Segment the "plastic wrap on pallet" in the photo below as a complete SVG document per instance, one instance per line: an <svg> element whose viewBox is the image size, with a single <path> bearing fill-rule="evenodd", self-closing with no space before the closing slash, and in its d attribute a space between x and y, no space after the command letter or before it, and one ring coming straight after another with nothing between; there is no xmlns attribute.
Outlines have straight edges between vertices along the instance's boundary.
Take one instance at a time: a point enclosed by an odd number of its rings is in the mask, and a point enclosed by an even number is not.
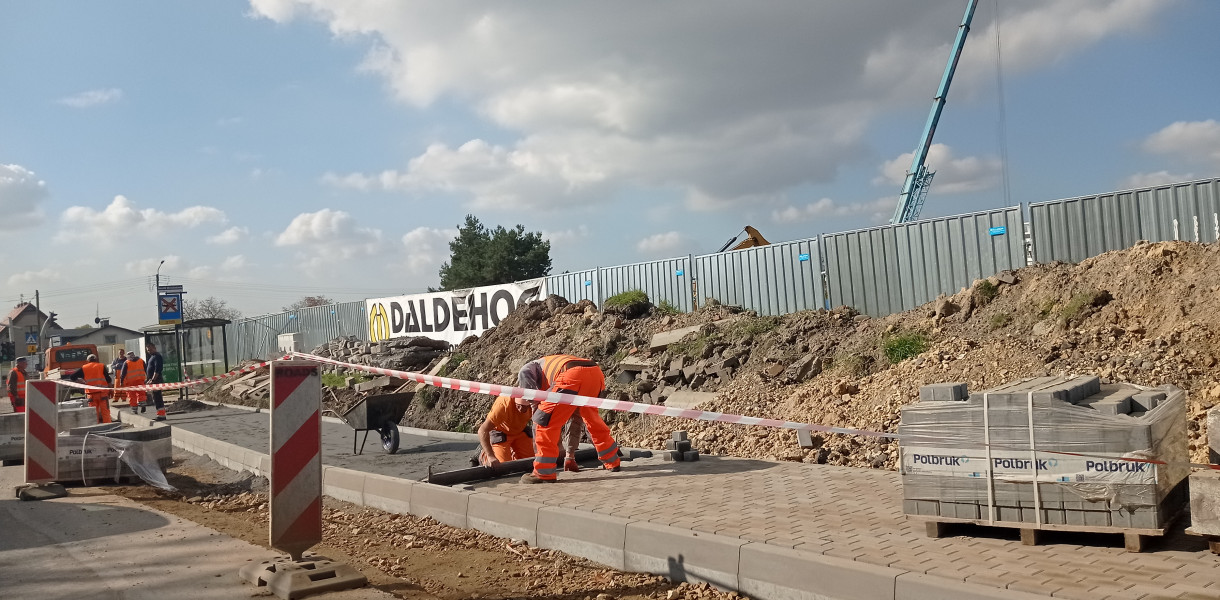
<svg viewBox="0 0 1220 600"><path fill-rule="evenodd" d="M74 481L88 482L108 479L118 480L135 476L158 488L170 491L175 489L166 479L164 472L172 463L172 441L169 427L125 429L98 434L88 433L84 435L60 435L58 442L58 479L63 482Z"/></svg>
<svg viewBox="0 0 1220 600"><path fill-rule="evenodd" d="M984 429L984 393L971 394L968 402L924 402L903 408L899 431L904 500L929 501L987 505L990 500L995 506L1018 507L1034 506L1033 473L1037 473L1040 507L1071 510L1130 510L1157 508L1189 474L1185 418L1185 392L1171 385L1154 389L1166 397L1149 410L1130 414L1109 414L1095 407L1099 401L1109 406L1130 402L1133 396L1148 389L1131 385L1098 385L1095 378L1047 378L1014 383L987 392L986 433ZM1033 437L1037 453L1030 449L1030 387L1041 390L1033 396ZM1115 458L1153 459L1177 464L1165 465L1119 460ZM1089 454L1085 457L1054 454L1049 451Z"/></svg>

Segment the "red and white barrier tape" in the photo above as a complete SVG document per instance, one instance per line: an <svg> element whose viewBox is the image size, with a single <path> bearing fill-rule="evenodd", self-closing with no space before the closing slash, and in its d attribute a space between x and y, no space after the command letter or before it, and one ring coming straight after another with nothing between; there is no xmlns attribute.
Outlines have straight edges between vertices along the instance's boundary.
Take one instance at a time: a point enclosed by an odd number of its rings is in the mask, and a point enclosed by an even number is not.
<svg viewBox="0 0 1220 600"><path fill-rule="evenodd" d="M95 386L68 380L54 380L58 384L69 387L87 390L98 390L143 391L179 389L213 382L238 375L248 373L267 366L270 362L262 362L218 375L182 382L175 383L147 384L135 386L120 386L116 388Z"/></svg>

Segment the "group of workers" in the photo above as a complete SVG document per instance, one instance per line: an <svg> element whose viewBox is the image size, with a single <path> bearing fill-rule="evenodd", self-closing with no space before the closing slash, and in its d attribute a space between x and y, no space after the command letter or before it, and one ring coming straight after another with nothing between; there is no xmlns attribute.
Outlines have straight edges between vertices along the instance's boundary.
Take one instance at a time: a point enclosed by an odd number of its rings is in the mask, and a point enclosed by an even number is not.
<svg viewBox="0 0 1220 600"><path fill-rule="evenodd" d="M562 437L565 446L562 453L564 460L563 470L577 472L579 468L575 456L583 431L587 430L603 468L612 471L620 470L619 447L596 408L548 401L535 401L499 395L478 431L481 447L480 464L492 467L507 461L528 458L534 459L532 472L523 475L521 483L547 483L556 481L561 457L560 442ZM591 397L605 397L605 378L597 362L569 355L548 355L525 364L518 373L518 387Z"/></svg>
<svg viewBox="0 0 1220 600"><path fill-rule="evenodd" d="M166 412L161 391L157 390L147 392L125 388L163 382L163 360L155 345L149 342L145 347L148 358L147 362L131 351L119 355L112 364L113 378L107 368L94 353L87 356L85 365L64 375L66 379L80 382L93 387L85 389L85 394L91 406L96 410L98 423L112 423L110 408L111 398L121 403L126 400L132 412L145 412L150 397L156 410L156 421L166 421ZM16 360L7 380L9 399L15 412L25 412L27 358L21 357Z"/></svg>

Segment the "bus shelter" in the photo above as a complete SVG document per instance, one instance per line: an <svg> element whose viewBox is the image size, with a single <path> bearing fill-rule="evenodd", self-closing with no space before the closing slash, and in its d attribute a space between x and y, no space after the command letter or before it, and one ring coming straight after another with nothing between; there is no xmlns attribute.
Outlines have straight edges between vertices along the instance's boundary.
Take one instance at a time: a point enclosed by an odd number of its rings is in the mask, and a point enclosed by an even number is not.
<svg viewBox="0 0 1220 600"><path fill-rule="evenodd" d="M175 325L155 325L142 328L146 342L154 343L164 359L164 380L167 384L223 374L229 371L225 326L232 321L216 318L191 319ZM134 350L143 357L143 347Z"/></svg>

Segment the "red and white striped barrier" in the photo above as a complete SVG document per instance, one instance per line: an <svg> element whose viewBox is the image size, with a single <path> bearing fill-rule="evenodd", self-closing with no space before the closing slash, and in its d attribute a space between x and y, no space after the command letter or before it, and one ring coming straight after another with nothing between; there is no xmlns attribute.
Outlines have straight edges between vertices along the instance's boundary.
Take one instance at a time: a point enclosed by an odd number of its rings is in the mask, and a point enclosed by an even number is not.
<svg viewBox="0 0 1220 600"><path fill-rule="evenodd" d="M303 552L322 540L322 466L320 449L321 441L321 380L319 366L302 361L272 361L271 366L271 455L270 546L289 554L293 561L300 561Z"/></svg>
<svg viewBox="0 0 1220 600"><path fill-rule="evenodd" d="M56 481L58 464L57 451L58 411L57 401L57 389L55 381L26 381L25 476L25 483L30 484L50 483Z"/></svg>
<svg viewBox="0 0 1220 600"><path fill-rule="evenodd" d="M121 386L117 389L125 391L142 391L178 389L205 384L251 372L267 366L270 362L263 362L238 369L219 375L206 377L178 383L146 384L135 386ZM110 390L110 387L94 386L67 380L55 380L58 384L73 388L89 390Z"/></svg>

